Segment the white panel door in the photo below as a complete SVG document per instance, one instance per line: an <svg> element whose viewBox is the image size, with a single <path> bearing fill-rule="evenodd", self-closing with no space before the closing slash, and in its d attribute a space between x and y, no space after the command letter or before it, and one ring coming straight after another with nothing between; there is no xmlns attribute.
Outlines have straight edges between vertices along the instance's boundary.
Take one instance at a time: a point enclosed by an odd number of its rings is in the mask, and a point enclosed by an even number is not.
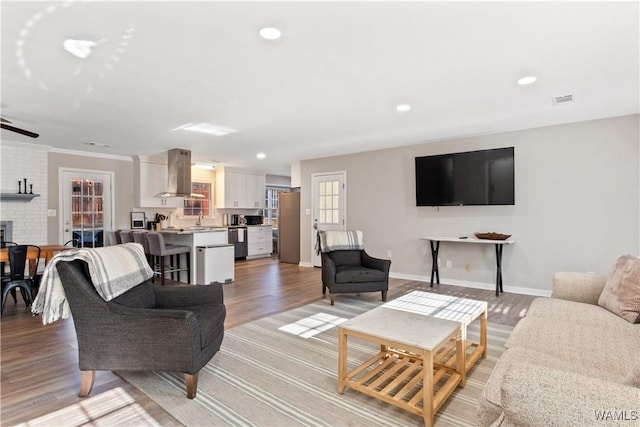
<svg viewBox="0 0 640 427"><path fill-rule="evenodd" d="M317 233L321 230L346 230L346 172L342 172L337 172L317 174L312 174L312 211L313 215L312 234L312 254L311 259L314 266L321 267L321 257L316 251Z"/></svg>
<svg viewBox="0 0 640 427"><path fill-rule="evenodd" d="M74 246L81 247L98 247L103 246L105 231L113 229L112 220L112 173L97 171L62 170L60 175L61 201L61 245L74 239Z"/></svg>

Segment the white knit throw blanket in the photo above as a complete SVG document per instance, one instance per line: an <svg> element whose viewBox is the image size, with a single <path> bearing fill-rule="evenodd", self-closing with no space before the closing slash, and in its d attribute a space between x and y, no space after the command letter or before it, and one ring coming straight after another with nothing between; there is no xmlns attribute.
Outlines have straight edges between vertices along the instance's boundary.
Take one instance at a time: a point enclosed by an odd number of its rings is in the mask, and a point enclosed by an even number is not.
<svg viewBox="0 0 640 427"><path fill-rule="evenodd" d="M345 231L339 230L328 230L318 232L319 248L323 253L339 250L364 250L361 230L349 230Z"/></svg>
<svg viewBox="0 0 640 427"><path fill-rule="evenodd" d="M32 314L42 314L42 323L46 324L69 317L70 309L56 266L58 262L64 261L81 260L87 262L91 279L97 292L105 301L109 301L153 276L153 272L146 259L142 245L138 243L128 243L100 248L82 248L59 253L53 257L44 270L39 291L32 305Z"/></svg>

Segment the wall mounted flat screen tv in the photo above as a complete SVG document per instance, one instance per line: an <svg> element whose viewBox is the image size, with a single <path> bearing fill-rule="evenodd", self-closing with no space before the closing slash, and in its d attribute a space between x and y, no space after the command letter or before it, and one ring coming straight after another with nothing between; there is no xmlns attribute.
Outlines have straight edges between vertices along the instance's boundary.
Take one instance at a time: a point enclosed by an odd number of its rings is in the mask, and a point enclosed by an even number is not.
<svg viewBox="0 0 640 427"><path fill-rule="evenodd" d="M503 148L420 157L415 157L416 199L416 206L449 206L472 205L515 205L514 184L514 147Z"/></svg>

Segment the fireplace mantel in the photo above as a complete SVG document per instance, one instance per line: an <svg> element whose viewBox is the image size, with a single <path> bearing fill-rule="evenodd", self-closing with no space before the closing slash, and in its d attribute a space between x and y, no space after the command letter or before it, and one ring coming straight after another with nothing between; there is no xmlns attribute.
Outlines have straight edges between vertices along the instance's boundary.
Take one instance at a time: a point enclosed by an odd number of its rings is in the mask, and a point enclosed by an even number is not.
<svg viewBox="0 0 640 427"><path fill-rule="evenodd" d="M41 196L38 194L34 194L12 193L0 193L0 201L9 201L26 202L30 202L33 198Z"/></svg>

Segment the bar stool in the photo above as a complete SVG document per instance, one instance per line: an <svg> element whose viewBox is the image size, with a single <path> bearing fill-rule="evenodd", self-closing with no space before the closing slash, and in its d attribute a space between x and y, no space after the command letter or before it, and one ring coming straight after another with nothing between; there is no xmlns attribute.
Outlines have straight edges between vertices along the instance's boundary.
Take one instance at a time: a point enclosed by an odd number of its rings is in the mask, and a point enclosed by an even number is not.
<svg viewBox="0 0 640 427"><path fill-rule="evenodd" d="M190 265L191 247L182 245L165 245L163 235L158 232L148 231L145 235L148 242L150 255L159 258L159 264L154 263L153 268L155 274L160 274L162 286L165 284L165 273L172 273L172 281L174 272L178 272L178 281L180 281L180 271L187 271L189 282L190 280ZM186 267L180 267L180 254L186 254ZM174 255L177 255L177 263L174 265L172 261ZM170 261L169 266L166 265L165 258L170 256Z"/></svg>
<svg viewBox="0 0 640 427"><path fill-rule="evenodd" d="M147 232L145 231L132 231L133 237L133 241L142 245L145 254L151 268L154 269L154 263L150 254L149 249L149 245L148 240L146 236Z"/></svg>
<svg viewBox="0 0 640 427"><path fill-rule="evenodd" d="M134 241L133 236L131 231L124 230L120 230L118 233L120 237L120 243L129 243Z"/></svg>
<svg viewBox="0 0 640 427"><path fill-rule="evenodd" d="M119 244L119 233L115 231L108 231L107 230L105 238L106 236L105 243L104 241L105 246L110 246Z"/></svg>

